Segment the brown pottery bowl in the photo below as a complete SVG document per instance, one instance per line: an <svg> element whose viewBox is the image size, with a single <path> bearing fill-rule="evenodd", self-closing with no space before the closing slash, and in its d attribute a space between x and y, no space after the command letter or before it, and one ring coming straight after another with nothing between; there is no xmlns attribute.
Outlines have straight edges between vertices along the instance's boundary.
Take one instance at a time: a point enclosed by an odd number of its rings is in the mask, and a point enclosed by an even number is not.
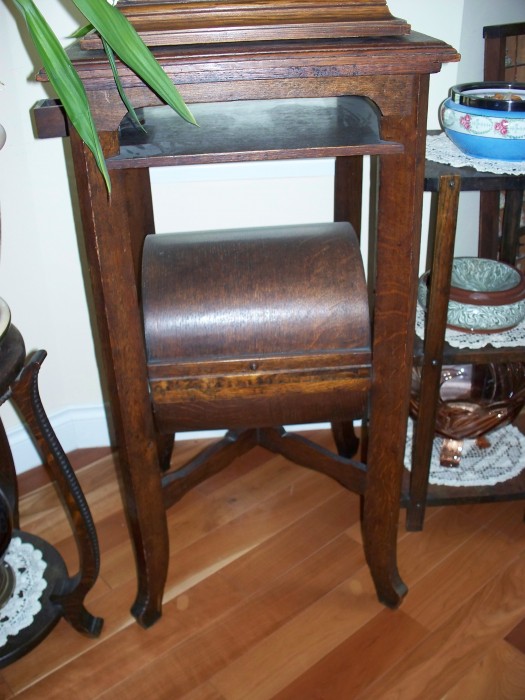
<svg viewBox="0 0 525 700"><path fill-rule="evenodd" d="M447 316L447 327L459 330L480 333L490 333L501 332L514 327L525 319L525 278L521 271L510 265L494 260L472 257L460 257L453 260L451 285ZM426 310L430 272L426 272L420 279L418 291L418 299L421 306Z"/></svg>

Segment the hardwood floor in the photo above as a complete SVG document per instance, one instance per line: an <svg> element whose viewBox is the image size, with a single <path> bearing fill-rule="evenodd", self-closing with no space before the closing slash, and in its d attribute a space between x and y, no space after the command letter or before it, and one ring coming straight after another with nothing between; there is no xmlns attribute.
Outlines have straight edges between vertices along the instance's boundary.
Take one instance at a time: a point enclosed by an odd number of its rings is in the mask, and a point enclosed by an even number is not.
<svg viewBox="0 0 525 700"><path fill-rule="evenodd" d="M96 520L102 553L101 575L87 602L91 612L106 619L100 640L85 639L62 621L37 649L0 672L0 698L44 699L261 700L412 700L523 700L525 696L525 531L522 502L430 508L423 533L406 533L402 519L399 534L399 564L410 591L399 611L387 610L377 602L360 545L359 500L326 477L303 469L258 448L194 490L169 512L171 559L163 617L151 630L142 630L128 613L135 591L133 556L121 505L113 456L100 452L90 453L91 461L77 471ZM67 522L51 484L22 478L22 526L55 544L73 570L77 558ZM180 442L174 460L183 461L203 443ZM329 433L319 433L319 440L329 445Z"/></svg>

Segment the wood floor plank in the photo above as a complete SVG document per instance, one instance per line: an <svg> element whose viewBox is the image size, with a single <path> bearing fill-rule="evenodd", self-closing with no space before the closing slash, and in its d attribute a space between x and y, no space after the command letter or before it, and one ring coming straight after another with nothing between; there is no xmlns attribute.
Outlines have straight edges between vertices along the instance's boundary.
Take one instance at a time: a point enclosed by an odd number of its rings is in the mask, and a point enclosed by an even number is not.
<svg viewBox="0 0 525 700"><path fill-rule="evenodd" d="M211 494L221 489L227 488L229 484L234 483L237 479L241 478L262 466L270 459L275 456L267 450L259 446L257 446L244 455L236 459L226 468L202 482L195 489L204 494Z"/></svg>
<svg viewBox="0 0 525 700"><path fill-rule="evenodd" d="M287 621L303 611L347 577L349 571L363 564L362 553L356 545L342 535L294 569L284 572L277 581L264 581L264 571L260 572L263 589L258 594L244 600L221 617L215 616L217 621L194 636L189 636L179 645L170 644L170 648L147 666L138 668L135 674L101 696L105 700L114 697L141 698L148 692L157 699L181 696L207 681L219 670L236 659L248 648L265 638ZM298 578L304 581L304 586L295 585Z"/></svg>
<svg viewBox="0 0 525 700"><path fill-rule="evenodd" d="M181 697L177 700L225 700L223 695L218 692L214 687L206 683Z"/></svg>
<svg viewBox="0 0 525 700"><path fill-rule="evenodd" d="M223 574L235 586L246 595L255 592L261 585L261 572L264 572L266 580L282 576L283 572L299 563L310 556L344 531L359 518L359 499L341 489L337 494L310 511L306 515L264 542L250 552L250 556L239 557L223 570Z"/></svg>
<svg viewBox="0 0 525 700"><path fill-rule="evenodd" d="M459 512L451 512L444 508L435 513L433 518L426 521L424 532L409 532L400 537L398 545L398 560L400 570L411 590L425 573L436 567L473 536L475 532L466 518Z"/></svg>
<svg viewBox="0 0 525 700"><path fill-rule="evenodd" d="M173 595L206 576L234 561L298 520L306 513L330 498L339 490L330 483L302 470L299 477L293 481L293 488L288 487L234 519L221 526L214 529L195 541L181 549L170 552L170 564L165 599L169 600ZM185 537L182 528L177 537L179 543Z"/></svg>
<svg viewBox="0 0 525 700"><path fill-rule="evenodd" d="M427 635L428 631L401 611L382 610L378 615L312 666L286 688L272 697L272 700L298 700L299 698L315 700L349 700L371 684L377 676L386 672Z"/></svg>
<svg viewBox="0 0 525 700"><path fill-rule="evenodd" d="M198 491L193 491L186 496L170 510L168 524L170 536L170 551L173 553L206 535L211 531L234 520L282 492L286 493L294 488L294 484L299 480L308 479L308 474L281 458L272 458L258 469L249 471L231 484L214 489L211 493L204 494Z"/></svg>
<svg viewBox="0 0 525 700"><path fill-rule="evenodd" d="M17 475L20 498L48 484L51 480L48 472L44 464ZM111 455L112 451L110 447L94 447L78 449L68 453L68 457L71 465L76 472L97 462Z"/></svg>
<svg viewBox="0 0 525 700"><path fill-rule="evenodd" d="M239 593L219 577L211 577L193 588L183 602L176 600L166 606L161 623L146 631L139 627L129 614L120 629L110 623L99 641L91 642L82 654L75 654L66 664L62 653L63 665L53 672L51 656L54 650L56 667L56 647L66 649L67 640L63 638L69 634L68 641L72 641L70 633L85 643L85 639L63 624L52 633L56 637L47 639L35 652L47 649L47 658L27 657L23 660L30 668L21 669L15 664L7 669L11 674L6 678L17 691L17 697L36 699L71 698L91 700L134 673L137 669L154 661L166 649L190 637L202 627L210 625L215 615L219 616L239 602ZM31 669L31 663L39 669L40 674L29 687L23 685L24 679ZM106 602L121 611L116 595ZM62 640L54 632L62 632ZM109 612L104 606L100 611Z"/></svg>
<svg viewBox="0 0 525 700"><path fill-rule="evenodd" d="M431 577L434 594L430 596L428 584L420 581L411 586L411 592L404 602L403 610L426 627L434 629L442 625L443 621L455 614L455 610L491 580L498 571L519 554L522 549L521 545L517 545L499 532L482 529L476 532L459 547L454 550L425 576Z"/></svg>
<svg viewBox="0 0 525 700"><path fill-rule="evenodd" d="M439 700L454 688L479 660L485 651L498 643L525 613L525 557L519 556L493 579L466 602L439 627L402 659L398 665L359 695L355 700L414 700L422 698L426 700Z"/></svg>
<svg viewBox="0 0 525 700"><path fill-rule="evenodd" d="M503 700L523 700L525 693L525 656L504 641L499 641L472 668L452 689L443 696L440 700Z"/></svg>
<svg viewBox="0 0 525 700"><path fill-rule="evenodd" d="M14 696L12 690L0 673L0 696L1 700L9 700Z"/></svg>
<svg viewBox="0 0 525 700"><path fill-rule="evenodd" d="M516 700L524 687L522 650L525 591L525 534L521 502L429 508L423 532L406 532L403 512L399 522L399 566L411 590L399 611L389 611L378 603L360 542L359 498L325 477L292 464L258 447L189 493L167 513L171 552L163 616L152 629L142 630L128 611L136 592L135 564L122 506L115 455L103 455L77 472L96 521L102 557L101 574L87 601L90 611L106 618L101 638L92 641L73 631L64 620L33 652L0 672L0 698L32 700L144 700L236 700L460 700ZM21 512L36 534L49 537L69 562L76 558L75 546L63 510L52 487L44 484L21 498ZM202 441L178 442L171 462L175 469L203 447ZM329 430L317 433L324 447L333 444Z"/></svg>
<svg viewBox="0 0 525 700"><path fill-rule="evenodd" d="M525 526L523 514L524 508L524 501L509 502L504 509L500 507L494 510L494 516L484 523L483 526L491 530L500 532L510 539L525 544ZM492 504L495 506L502 504Z"/></svg>
<svg viewBox="0 0 525 700"><path fill-rule="evenodd" d="M190 589L187 585L175 598L173 603L165 605L163 621L146 633L128 620L131 629L124 630L109 641L110 648L118 641L119 648L128 650L130 657L134 659L132 669L145 665L162 653L162 639L169 647L180 641L204 624L210 624L215 615L220 615L224 613L222 606L227 597L219 594L226 583L226 590L231 593L239 588L231 583L236 579L233 574L218 578L207 572L203 580L209 599L204 607L202 587L197 586ZM307 531L316 527L319 532L314 543L310 545L313 552L333 539L339 527L343 529L355 516L347 507L346 499L339 496L309 512L298 526L299 531ZM106 657L114 661L111 653L106 653L103 643L100 649L95 649L83 657L90 666L100 667ZM330 561L335 556L333 551L315 563L313 571L307 570L308 577L313 581L317 581L320 576L315 574L315 568L319 567L328 574L331 570ZM256 560L260 561L258 586L267 588L270 584L268 560L257 556ZM362 565L363 561L361 548L344 538L343 543L347 550L353 554L355 561ZM72 663L69 670L61 669L62 685L68 676L72 675L74 684L82 674L76 663ZM88 697L93 697L104 689L93 685L93 680L83 679L83 692L89 692ZM107 608L115 605L116 596L112 596L106 601L97 600L97 613L108 614ZM179 625L182 610L189 619L195 614L199 624L191 625ZM337 556L337 565L341 576L347 573L348 559ZM106 633L118 629L119 621L108 619L106 623ZM46 668L53 663L52 657L38 659L40 668ZM40 685L35 692L46 692L46 696L55 697L53 689ZM288 565L302 561L306 557L304 548ZM283 558L276 545L269 550L268 555ZM247 592L246 591L230 599L230 605L237 604ZM84 639L77 635L72 640L72 649L79 646ZM319 523L326 518L328 524L330 515L334 524L320 527ZM104 667L105 684L111 676L111 669ZM284 540L286 551L289 550L288 534L285 530ZM147 654L151 644L154 651L154 658ZM67 627L62 632L67 635L71 632ZM276 574L283 575L282 569L277 569ZM57 637L56 643L60 644L64 640ZM47 641L38 650L41 654ZM122 673L122 663L117 667ZM295 535L295 525L291 525L292 529ZM169 625L165 622L166 618L170 621ZM217 609L213 606L216 599ZM242 614L241 621L246 618ZM61 684L56 684L60 690Z"/></svg>
<svg viewBox="0 0 525 700"><path fill-rule="evenodd" d="M362 569L357 571L354 576L342 583L259 643L248 649L242 656L212 677L209 681L229 700L268 700L293 682L308 669L333 650L382 611L382 607L378 602L370 582L368 570Z"/></svg>

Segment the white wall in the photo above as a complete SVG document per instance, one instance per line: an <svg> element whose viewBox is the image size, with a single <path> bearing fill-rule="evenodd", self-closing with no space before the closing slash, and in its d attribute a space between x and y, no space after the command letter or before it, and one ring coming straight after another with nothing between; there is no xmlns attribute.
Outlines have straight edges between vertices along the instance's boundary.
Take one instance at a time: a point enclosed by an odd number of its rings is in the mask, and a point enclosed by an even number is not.
<svg viewBox="0 0 525 700"><path fill-rule="evenodd" d="M493 24L503 24L525 20L525 0L501 0L497 3L487 3L476 0L464 0L464 4L461 39L457 48L462 55L462 59L458 67L457 83L477 81L483 79L484 43L479 38L483 36L483 27ZM478 192L463 193L460 199L455 255L477 255L477 241L478 219L472 216L472 212L478 212L480 196Z"/></svg>
<svg viewBox="0 0 525 700"><path fill-rule="evenodd" d="M60 439L66 449L107 443L108 437L78 247L77 215L67 173L68 143L59 139L37 140L33 136L29 114L30 107L46 94L47 87L32 81L39 60L30 54L27 42L20 38L20 26L10 0L0 2L0 120L5 127L9 140L0 154L0 191L3 236L0 266L0 295L11 305L14 321L24 335L28 349L43 347L50 353L41 373L41 395ZM153 177L157 230L194 230L202 228L329 220L332 214L332 161L208 166L154 170ZM483 42L480 28L485 24L525 19L524 0L446 0L437 3L432 0L389 0L391 12L408 20L414 29L447 41L469 58L462 63L445 66L441 73L431 77L429 128L438 128L437 108L450 86L463 78L463 64L475 78L480 77ZM27 439L14 412L6 405L0 410L14 449L19 471L39 462L35 453L27 449ZM40 2L58 35L66 37L78 24L58 0ZM274 201L272 208L260 203ZM204 208L202 202L214 203Z"/></svg>
<svg viewBox="0 0 525 700"><path fill-rule="evenodd" d="M483 27L492 24L502 24L525 20L525 0L501 0L496 3L485 0L442 0L436 3L429 0L421 0L417 3L412 0L390 0L387 4L394 15L403 17L409 21L413 29L439 38L454 46L461 55L461 62L444 65L441 72L430 77L430 84L428 118L428 129L439 129L438 107L446 96L450 87L455 84L483 79L483 58L484 52ZM477 243L478 219L472 212L479 212L479 192L470 192L461 194L459 207L455 251L455 255L477 255ZM423 231L427 231L430 205L430 195L425 193L423 212ZM422 244L420 271L425 270L426 254L426 241L423 237Z"/></svg>
<svg viewBox="0 0 525 700"><path fill-rule="evenodd" d="M0 120L7 132L7 142L0 154L0 200L2 211L2 245L0 267L0 295L10 304L14 322L23 334L28 350L44 347L50 353L41 373L41 392L50 415L67 430L65 443L72 445L76 438L71 431L80 427L71 418L70 409L93 408L104 437L104 418L100 387L77 244L77 236L64 154L68 144L59 139L39 140L34 139L29 110L36 101L46 96L47 87L34 81L39 58L29 55L30 44L21 39L19 30L24 28L12 3L0 1ZM53 1L48 3L53 25L64 38L78 26L78 21L67 13L60 2ZM9 435L15 445L27 446L26 432L16 429L20 424L9 406L4 406L1 412ZM35 453L24 449L16 461L21 468L39 460ZM89 421L84 425L88 431L92 427Z"/></svg>

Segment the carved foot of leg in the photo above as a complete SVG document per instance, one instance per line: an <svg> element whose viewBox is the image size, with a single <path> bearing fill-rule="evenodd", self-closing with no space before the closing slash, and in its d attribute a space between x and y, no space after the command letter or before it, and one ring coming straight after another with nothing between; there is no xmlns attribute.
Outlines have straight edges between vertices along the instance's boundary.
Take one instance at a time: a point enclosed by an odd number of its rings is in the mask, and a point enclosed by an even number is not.
<svg viewBox="0 0 525 700"><path fill-rule="evenodd" d="M423 503L410 503L407 508L406 525L406 530L412 532L422 531L425 517L425 508Z"/></svg>
<svg viewBox="0 0 525 700"><path fill-rule="evenodd" d="M386 578L379 574L374 575L371 567L370 567L375 586L378 599L381 603L390 608L395 609L400 605L408 590L407 586L402 580L397 571Z"/></svg>
<svg viewBox="0 0 525 700"><path fill-rule="evenodd" d="M397 524L399 513L399 507L382 510L377 498L371 498L369 493L363 500L363 521L362 525L364 552L376 590L379 601L390 608L397 608L409 590L399 575L397 564Z"/></svg>
<svg viewBox="0 0 525 700"><path fill-rule="evenodd" d="M104 621L102 618L93 616L84 606L81 601L73 601L68 605L64 607L64 617L71 625L76 630L90 637L96 638L100 635Z"/></svg>
<svg viewBox="0 0 525 700"><path fill-rule="evenodd" d="M131 609L131 613L136 619L140 626L146 629L154 625L162 615L162 600L156 601L149 599L145 596L141 596L139 593Z"/></svg>

